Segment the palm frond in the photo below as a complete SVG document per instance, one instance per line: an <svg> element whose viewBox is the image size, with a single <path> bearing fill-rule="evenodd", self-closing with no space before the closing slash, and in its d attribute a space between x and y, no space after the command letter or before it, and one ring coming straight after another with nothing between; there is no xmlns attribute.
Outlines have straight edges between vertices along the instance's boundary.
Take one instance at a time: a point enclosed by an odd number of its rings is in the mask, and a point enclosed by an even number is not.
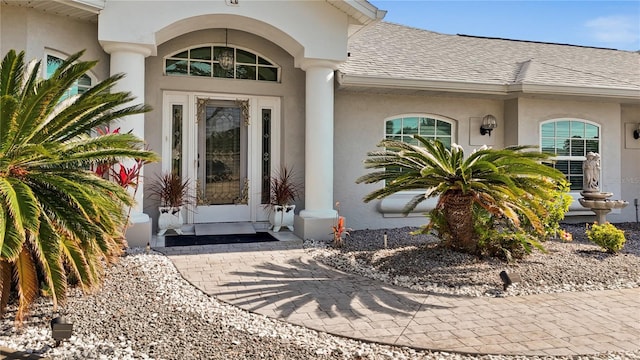
<svg viewBox="0 0 640 360"><path fill-rule="evenodd" d="M42 214L40 222L40 227L38 235L33 237L31 246L36 259L40 266L43 279L48 286L55 310L59 302L66 298L67 280L62 264L62 259L60 251L60 236L56 230L52 226L46 214Z"/></svg>
<svg viewBox="0 0 640 360"><path fill-rule="evenodd" d="M4 315L9 299L13 282L13 278L12 273L13 265L8 261L0 258L0 316Z"/></svg>
<svg viewBox="0 0 640 360"><path fill-rule="evenodd" d="M21 251L15 262L15 273L14 280L17 286L19 302L18 310L16 316L16 320L19 324L23 321L28 313L30 305L32 304L38 294L39 285L37 280L37 276L35 264L32 258L31 253L27 247L24 245Z"/></svg>

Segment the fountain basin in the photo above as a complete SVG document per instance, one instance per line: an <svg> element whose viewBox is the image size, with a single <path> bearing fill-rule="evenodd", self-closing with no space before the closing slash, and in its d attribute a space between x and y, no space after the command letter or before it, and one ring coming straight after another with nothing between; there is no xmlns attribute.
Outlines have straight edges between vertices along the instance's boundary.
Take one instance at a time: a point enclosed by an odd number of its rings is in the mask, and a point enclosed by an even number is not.
<svg viewBox="0 0 640 360"><path fill-rule="evenodd" d="M583 191L580 193L585 199L592 200L604 200L612 196L614 194L610 192L603 192L587 191Z"/></svg>
<svg viewBox="0 0 640 360"><path fill-rule="evenodd" d="M580 198L579 201L582 206L586 208L593 209L614 209L623 208L627 206L628 202L621 200L599 200Z"/></svg>

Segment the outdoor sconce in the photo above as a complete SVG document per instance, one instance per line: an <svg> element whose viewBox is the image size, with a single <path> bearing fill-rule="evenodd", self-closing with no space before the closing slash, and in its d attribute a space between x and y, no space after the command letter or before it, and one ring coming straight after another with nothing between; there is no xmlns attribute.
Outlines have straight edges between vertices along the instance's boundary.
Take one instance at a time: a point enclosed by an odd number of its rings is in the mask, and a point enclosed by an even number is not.
<svg viewBox="0 0 640 360"><path fill-rule="evenodd" d="M521 280L520 276L514 273L509 274L505 271L501 271L499 275L503 283L503 290L506 291L508 287L509 286L513 284L521 281Z"/></svg>
<svg viewBox="0 0 640 360"><path fill-rule="evenodd" d="M490 114L483 117L482 122L480 128L480 135L484 135L488 134L490 136L493 129L497 128L497 122L496 117Z"/></svg>
<svg viewBox="0 0 640 360"><path fill-rule="evenodd" d="M636 139L640 139L640 123L638 123L636 128L633 132L633 138Z"/></svg>
<svg viewBox="0 0 640 360"><path fill-rule="evenodd" d="M51 320L51 325L52 337L55 341L56 348L61 342L61 341L69 339L72 335L72 331L73 325L72 323L66 323L63 317L58 316Z"/></svg>

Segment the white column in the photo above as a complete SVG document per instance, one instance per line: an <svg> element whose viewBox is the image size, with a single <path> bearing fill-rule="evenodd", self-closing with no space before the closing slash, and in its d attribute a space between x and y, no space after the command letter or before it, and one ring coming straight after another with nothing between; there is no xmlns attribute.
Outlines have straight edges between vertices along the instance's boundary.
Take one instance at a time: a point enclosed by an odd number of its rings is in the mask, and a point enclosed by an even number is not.
<svg viewBox="0 0 640 360"><path fill-rule="evenodd" d="M151 50L147 47L139 45L122 43L111 43L104 46L105 51L111 54L110 65L110 72L112 76L119 73L124 73L125 77L118 81L113 88L113 92L129 92L136 98L131 105L144 103L145 97L145 58L151 54ZM121 133L125 133L130 132L144 141L144 114L136 114L128 116L117 121L112 126L112 130L119 127ZM142 180L142 178L135 196L136 204L133 209L132 213L142 213L142 206L144 195ZM132 166L132 162L125 166Z"/></svg>
<svg viewBox="0 0 640 360"><path fill-rule="evenodd" d="M152 50L147 46L124 43L109 43L103 45L104 50L111 55L110 60L110 75L124 73L125 77L118 81L113 88L113 92L130 92L135 99L129 105L143 104L145 100L145 58L151 54ZM131 211L130 220L131 224L127 231L126 237L130 247L144 246L151 240L151 222L149 216L143 213L144 190L143 177L142 175L135 194L135 204ZM134 114L118 120L111 125L111 129L120 128L120 133L130 132L144 141L144 114ZM131 161L123 165L130 167L135 162Z"/></svg>
<svg viewBox="0 0 640 360"><path fill-rule="evenodd" d="M309 61L301 67L306 71L306 90L305 155L305 209L300 212L300 216L304 218L320 218L324 219L337 217L334 209L333 192L334 179L333 172L334 161L333 157L334 147L334 72L336 64L328 61Z"/></svg>

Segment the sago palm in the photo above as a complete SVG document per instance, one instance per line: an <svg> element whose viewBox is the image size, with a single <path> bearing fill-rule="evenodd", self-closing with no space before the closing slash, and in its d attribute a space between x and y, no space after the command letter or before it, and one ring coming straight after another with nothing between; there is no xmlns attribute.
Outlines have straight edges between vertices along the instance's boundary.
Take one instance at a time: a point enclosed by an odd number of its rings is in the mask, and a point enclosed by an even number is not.
<svg viewBox="0 0 640 360"><path fill-rule="evenodd" d="M112 134L95 137L90 136L91 130L124 116L149 111L145 105L127 106L134 98L126 92L109 92L121 76L113 76L99 83L82 94L60 101L69 87L97 63L80 61L81 52L69 57L49 79L40 79L40 62L32 62L26 67L23 52L17 53L12 50L3 59L0 70L0 285L1 295L0 310L4 311L11 290L16 289L18 305L16 320L21 321L27 313L29 304L43 291L52 297L54 305L65 298L69 275L73 277L86 291L97 285L103 272L103 263L108 262L121 253L126 219L124 208L133 204L133 200L126 190L114 183L96 176L90 169L92 164L107 163L125 159L155 160L156 155L143 149L143 141L130 134Z"/></svg>
<svg viewBox="0 0 640 360"><path fill-rule="evenodd" d="M414 136L420 144L414 145L394 140L384 140L378 145L385 150L370 152L365 162L365 167L379 170L360 177L358 183L373 183L384 181L384 186L366 196L365 201L380 199L401 191L420 190L420 194L415 196L404 208L404 213L409 213L421 202L428 198L440 196L435 210L444 216L446 230L439 234L446 234L445 245L464 252L477 253L477 239L474 232L473 208L475 204L497 217L506 219L517 229L523 220L538 231L542 231L541 218L545 212L544 201L550 201L555 191L565 180L563 173L541 163L549 159L549 155L536 151L526 146L510 147L503 149L480 148L465 158L463 149L455 144L448 150L441 142Z"/></svg>

